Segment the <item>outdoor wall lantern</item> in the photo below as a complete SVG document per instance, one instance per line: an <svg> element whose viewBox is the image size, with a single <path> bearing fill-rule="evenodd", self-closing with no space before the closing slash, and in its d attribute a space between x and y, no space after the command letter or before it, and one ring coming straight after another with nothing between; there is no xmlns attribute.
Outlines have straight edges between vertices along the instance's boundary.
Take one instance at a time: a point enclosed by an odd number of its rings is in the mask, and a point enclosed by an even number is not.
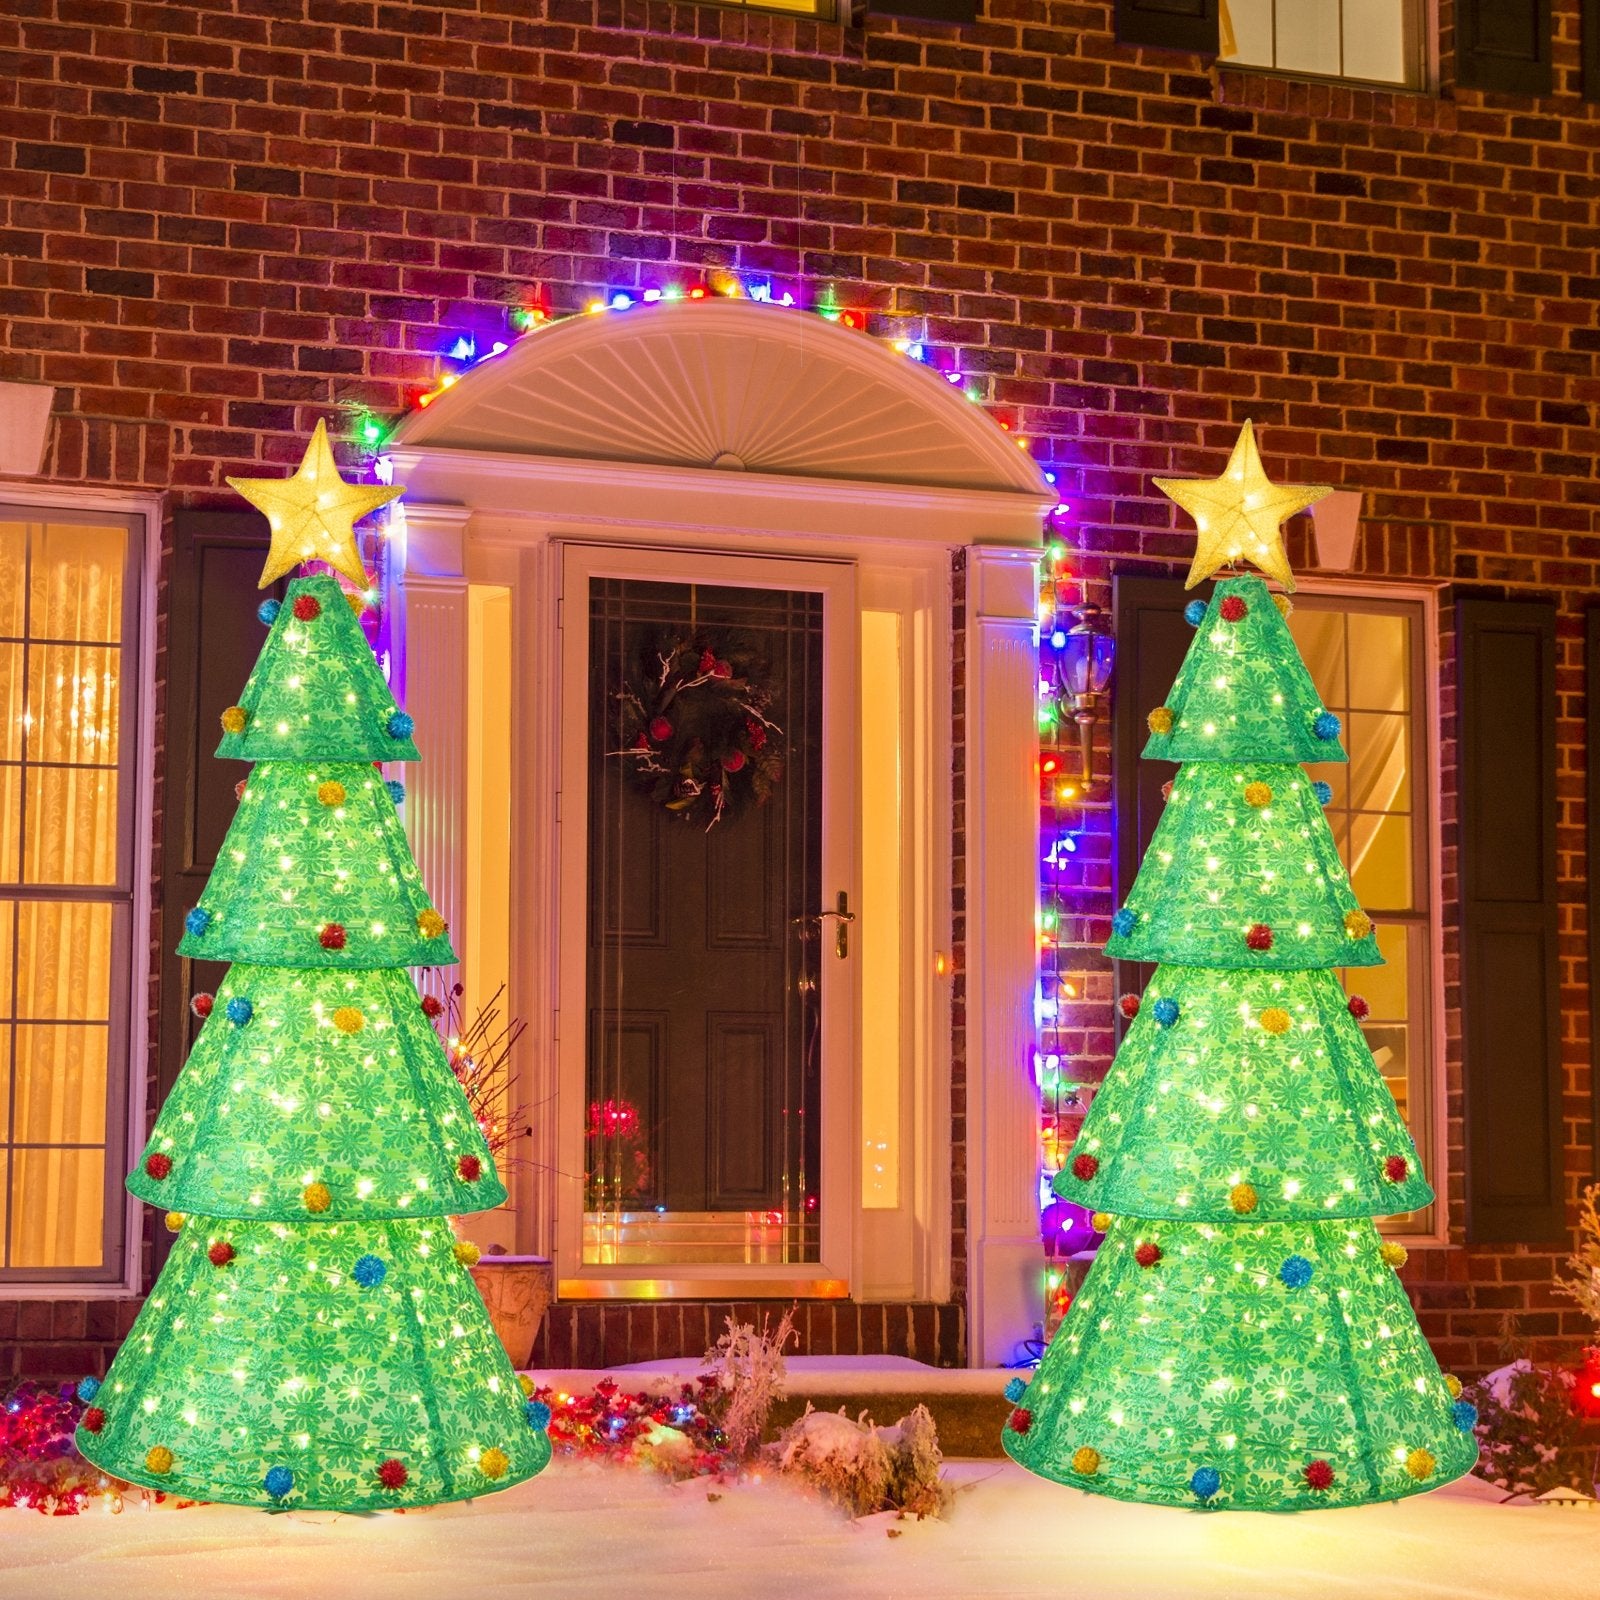
<svg viewBox="0 0 1600 1600"><path fill-rule="evenodd" d="M1056 659L1057 679L1063 713L1069 711L1079 731L1081 783L1086 791L1094 781L1092 728L1099 717L1112 674L1115 654L1115 641L1102 608L1086 600L1071 611L1075 621L1060 640Z"/></svg>

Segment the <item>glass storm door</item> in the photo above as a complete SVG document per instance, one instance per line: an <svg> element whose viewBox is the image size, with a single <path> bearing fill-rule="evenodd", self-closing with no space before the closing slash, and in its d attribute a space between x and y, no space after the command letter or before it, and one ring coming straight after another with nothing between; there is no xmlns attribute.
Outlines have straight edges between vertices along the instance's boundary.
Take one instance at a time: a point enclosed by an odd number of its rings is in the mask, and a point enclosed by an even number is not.
<svg viewBox="0 0 1600 1600"><path fill-rule="evenodd" d="M819 564L632 553L623 569L588 572L582 598L563 585L564 646L581 616L588 654L584 681L582 1270L650 1280L639 1292L663 1292L661 1280L729 1278L756 1291L763 1275L810 1283L826 1274L825 1219L850 1202L849 1140L828 1149L827 1112L850 1104L849 1032L856 964L851 958L852 880L844 868L853 831L853 768L829 705L853 660L854 619L839 616L839 582L851 569Z"/></svg>

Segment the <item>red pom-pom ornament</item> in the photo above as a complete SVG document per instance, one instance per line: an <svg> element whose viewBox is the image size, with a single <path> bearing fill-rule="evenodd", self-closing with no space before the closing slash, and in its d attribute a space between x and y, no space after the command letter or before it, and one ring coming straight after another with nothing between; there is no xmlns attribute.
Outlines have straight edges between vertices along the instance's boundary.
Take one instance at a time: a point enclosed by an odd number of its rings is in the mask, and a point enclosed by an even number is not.
<svg viewBox="0 0 1600 1600"><path fill-rule="evenodd" d="M1245 601L1237 595L1228 595L1222 601L1218 610L1223 622L1236 623L1243 620L1247 614L1248 608Z"/></svg>
<svg viewBox="0 0 1600 1600"><path fill-rule="evenodd" d="M1130 1021L1136 1018L1140 1009L1140 996L1129 992L1118 999L1118 1008L1122 1016Z"/></svg>
<svg viewBox="0 0 1600 1600"><path fill-rule="evenodd" d="M80 1421L80 1425L86 1432L97 1434L102 1431L105 1420L105 1413L103 1409L96 1406L90 1406L84 1413Z"/></svg>
<svg viewBox="0 0 1600 1600"><path fill-rule="evenodd" d="M426 995L421 997L420 1004L423 1014L431 1020L437 1018L443 1014L445 1008L443 1002L433 995Z"/></svg>
<svg viewBox="0 0 1600 1600"><path fill-rule="evenodd" d="M171 1173L173 1164L170 1156L160 1152L154 1152L147 1157L144 1164L145 1171L150 1178L159 1181L166 1179Z"/></svg>
<svg viewBox="0 0 1600 1600"><path fill-rule="evenodd" d="M1027 1433L1031 1427L1032 1418L1031 1411L1026 1408L1018 1407L1013 1410L1010 1416L1008 1424L1011 1430L1019 1435Z"/></svg>
<svg viewBox="0 0 1600 1600"><path fill-rule="evenodd" d="M1151 1268L1162 1259L1162 1252L1158 1246L1151 1242L1144 1242L1137 1246L1134 1255L1136 1263L1142 1268L1147 1269Z"/></svg>
<svg viewBox="0 0 1600 1600"><path fill-rule="evenodd" d="M1073 1176L1081 1181L1089 1181L1097 1174L1099 1166L1098 1160L1093 1154L1083 1153L1074 1157L1071 1164L1071 1169Z"/></svg>
<svg viewBox="0 0 1600 1600"><path fill-rule="evenodd" d="M208 1258L215 1267L223 1267L230 1263L235 1257L236 1252L233 1246L225 1240L218 1240L211 1244L207 1252Z"/></svg>
<svg viewBox="0 0 1600 1600"><path fill-rule="evenodd" d="M305 622L314 620L321 615L321 605L314 595L302 594L297 596L293 603L293 613L296 619Z"/></svg>
<svg viewBox="0 0 1600 1600"><path fill-rule="evenodd" d="M1383 1170L1387 1180L1397 1184L1405 1181L1409 1172L1409 1164L1405 1157L1398 1155L1392 1155L1385 1159Z"/></svg>
<svg viewBox="0 0 1600 1600"><path fill-rule="evenodd" d="M1304 1478L1309 1488L1320 1491L1330 1488L1335 1480L1335 1471L1329 1462L1318 1459L1308 1463L1304 1470Z"/></svg>
<svg viewBox="0 0 1600 1600"><path fill-rule="evenodd" d="M384 1489L398 1490L406 1484L409 1475L405 1464L398 1459L392 1458L381 1463L377 1469L377 1479Z"/></svg>
<svg viewBox="0 0 1600 1600"><path fill-rule="evenodd" d="M470 1183L478 1181L482 1175L482 1162L476 1155L464 1155L459 1160L457 1164L458 1173L463 1180Z"/></svg>
<svg viewBox="0 0 1600 1600"><path fill-rule="evenodd" d="M1349 998L1347 1005L1349 1012L1358 1021L1366 1019L1370 1014L1370 1006L1363 996L1354 995Z"/></svg>
<svg viewBox="0 0 1600 1600"><path fill-rule="evenodd" d="M1245 935L1246 946L1252 951L1261 952L1269 951L1273 945L1273 931L1267 924L1256 923L1250 926Z"/></svg>
<svg viewBox="0 0 1600 1600"><path fill-rule="evenodd" d="M203 1020L209 1017L214 1007L214 997L211 993L203 992L193 996L190 1003L190 1009L195 1016Z"/></svg>
<svg viewBox="0 0 1600 1600"><path fill-rule="evenodd" d="M337 923L329 923L320 930L319 941L322 948L331 951L339 951L345 948L347 940L346 928Z"/></svg>

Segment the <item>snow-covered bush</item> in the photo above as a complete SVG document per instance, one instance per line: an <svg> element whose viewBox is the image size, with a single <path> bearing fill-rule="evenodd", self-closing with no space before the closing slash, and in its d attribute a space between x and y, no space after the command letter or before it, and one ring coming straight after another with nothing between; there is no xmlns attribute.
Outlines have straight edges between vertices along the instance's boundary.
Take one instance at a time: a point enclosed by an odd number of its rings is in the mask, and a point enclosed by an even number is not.
<svg viewBox="0 0 1600 1600"><path fill-rule="evenodd" d="M722 1430L729 1453L737 1459L746 1459L758 1449L775 1401L782 1396L786 1369L784 1351L791 1342L799 1343L791 1309L785 1312L775 1329L770 1328L770 1319L764 1318L760 1329L726 1318L726 1330L704 1359L712 1382L704 1404L713 1412Z"/></svg>
<svg viewBox="0 0 1600 1600"><path fill-rule="evenodd" d="M818 1412L810 1408L783 1433L774 1449L782 1472L798 1477L856 1518L888 1509L922 1517L941 1514L949 1496L940 1474L942 1459L932 1415L920 1405L893 1427L878 1429L864 1412L854 1421L843 1412Z"/></svg>
<svg viewBox="0 0 1600 1600"><path fill-rule="evenodd" d="M1471 1384L1465 1395L1479 1410L1478 1434L1482 1448L1477 1474L1511 1494L1537 1494L1561 1486L1589 1491L1588 1452L1575 1448L1579 1424L1573 1409L1573 1373L1562 1368L1520 1359Z"/></svg>

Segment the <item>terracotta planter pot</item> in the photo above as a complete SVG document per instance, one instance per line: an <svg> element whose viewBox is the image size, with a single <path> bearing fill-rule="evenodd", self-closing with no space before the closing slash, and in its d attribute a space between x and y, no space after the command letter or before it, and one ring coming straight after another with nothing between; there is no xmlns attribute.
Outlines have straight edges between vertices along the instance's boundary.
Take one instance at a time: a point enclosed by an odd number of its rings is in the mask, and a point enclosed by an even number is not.
<svg viewBox="0 0 1600 1600"><path fill-rule="evenodd" d="M530 1365L537 1334L553 1294L554 1280L552 1262L540 1256L485 1255L470 1270L488 1311L492 1323L515 1369L522 1370Z"/></svg>

